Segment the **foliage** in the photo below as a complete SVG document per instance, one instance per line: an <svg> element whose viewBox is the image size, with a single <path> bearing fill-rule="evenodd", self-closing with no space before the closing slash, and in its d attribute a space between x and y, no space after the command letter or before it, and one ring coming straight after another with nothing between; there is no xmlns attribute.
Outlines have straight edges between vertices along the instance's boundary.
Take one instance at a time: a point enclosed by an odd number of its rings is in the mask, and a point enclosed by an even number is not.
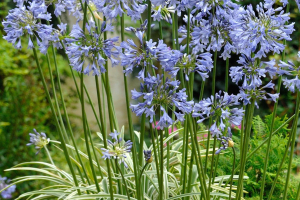
<svg viewBox="0 0 300 200"><path fill-rule="evenodd" d="M268 163L265 186L265 196L268 197L268 193L270 190L277 171L285 150L286 150L289 137L288 133L291 131L288 128L288 124L286 124L272 137L271 144L270 158ZM248 197L254 197L249 199L259 199L259 194L261 187L261 176L265 161L265 154L267 146L263 145L248 161L246 167L246 172L249 179L245 183L245 189L248 193ZM269 136L271 124L272 114L265 116L264 120L258 115L253 118L253 133L250 145L250 153L256 148ZM219 169L218 173L219 175L231 173L232 168L233 156L232 152L229 152L223 155L225 156L220 158L219 165ZM281 196L284 189L284 185L286 176L286 172L288 165L288 160L286 159L281 170L280 175L278 181L274 190L273 199L277 199ZM288 199L296 199L297 187L300 180L299 178L292 176L291 179L291 185L288 191ZM274 130L280 127L288 119L285 115L284 117L275 117L275 123ZM295 157L294 156L293 163L293 169L299 164L300 159ZM239 141L239 137L235 137L235 141ZM238 152L237 157L238 161L240 156ZM237 142L236 146L239 147L239 142Z"/></svg>

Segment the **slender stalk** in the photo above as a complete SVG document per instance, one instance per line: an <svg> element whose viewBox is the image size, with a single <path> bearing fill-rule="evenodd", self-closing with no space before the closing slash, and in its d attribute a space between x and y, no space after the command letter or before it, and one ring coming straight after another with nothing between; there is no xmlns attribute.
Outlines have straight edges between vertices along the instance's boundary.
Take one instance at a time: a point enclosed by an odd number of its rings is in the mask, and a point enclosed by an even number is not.
<svg viewBox="0 0 300 200"><path fill-rule="evenodd" d="M91 184L89 178L89 177L87 174L86 169L83 163L77 147L72 129L69 118L65 103L64 98L62 92L60 79L57 63L56 57L55 50L53 46L54 45L51 45L52 49L53 56L55 67L56 74L58 81L57 79L59 92L60 93L63 110L65 115L68 129L70 133L71 140L75 149L76 154L79 160L79 162L83 170L85 176L89 185ZM80 169L78 167L78 172L79 172L81 177L82 177ZM100 170L100 172L102 176L102 172ZM73 73L72 69L71 70ZM77 84L76 85L77 87ZM78 92L79 94L79 91Z"/></svg>
<svg viewBox="0 0 300 200"><path fill-rule="evenodd" d="M40 76L41 77L43 86L46 92L46 96L48 101L50 105L51 110L54 116L56 126L58 130L61 142L62 147L64 151L65 157L67 161L69 167L74 181L75 186L78 187L78 181L74 171L73 165L72 164L70 158L64 138L63 134L59 125L59 124L55 111L47 86L42 70L40 65L35 47L34 46L33 51L34 55L38 69ZM80 196L81 194L81 192L78 188L77 191ZM30 39L33 41L33 38Z"/></svg>
<svg viewBox="0 0 300 200"><path fill-rule="evenodd" d="M149 163L146 163L142 169L140 173L139 179L139 183L141 186L142 182L141 179L144 171Z"/></svg>
<svg viewBox="0 0 300 200"><path fill-rule="evenodd" d="M232 176L230 178L230 187L229 196L229 200L231 200L232 187L233 183L234 170L235 168L236 155L234 147L232 147L234 159L233 158L232 172Z"/></svg>
<svg viewBox="0 0 300 200"><path fill-rule="evenodd" d="M215 51L214 54L214 64L212 80L212 86L211 95L215 95L215 88L216 72L217 56L217 51ZM204 170L206 173L208 161L208 156L210 145L210 139L211 135L209 131L207 139L207 145L206 154ZM212 118L210 118L209 123L209 127L211 127L212 123Z"/></svg>
<svg viewBox="0 0 300 200"><path fill-rule="evenodd" d="M285 185L284 193L283 198L284 200L287 199L287 194L289 182L290 180L290 176L292 168L292 164L294 152L295 144L297 133L297 129L299 113L300 103L300 91L297 91L296 111L295 114L296 117L294 119L292 129L290 136L291 138L292 136L292 140L291 142L287 148L290 146L291 146L290 155L289 159L287 175Z"/></svg>
<svg viewBox="0 0 300 200"><path fill-rule="evenodd" d="M236 197L238 199L242 198L243 186L243 180L245 168L247 152L248 152L248 148L250 137L252 124L252 120L255 106L255 99L251 99L251 104L246 107L248 107L247 111L246 122L245 136L244 140L245 142L242 149L242 157L241 155L242 160L240 161L241 163L241 167L239 175L239 178Z"/></svg>
<svg viewBox="0 0 300 200"><path fill-rule="evenodd" d="M83 71L82 72L80 77L81 95L81 105L82 117L83 127L85 139L86 146L88 157L89 157L90 167L92 171L93 176L97 191L100 192L100 188L94 168L93 163L92 156L90 151L88 135L87 126L87 121L85 113L84 93L83 81L84 75ZM83 28L82 26L83 34L85 31L85 26L87 19L87 2L85 2L84 5L84 13L83 24ZM83 68L81 69L83 70Z"/></svg>
<svg viewBox="0 0 300 200"><path fill-rule="evenodd" d="M122 171L118 163L116 165L118 170L121 175L125 188L128 200L130 200L130 198L131 200L130 195L126 181Z"/></svg>
<svg viewBox="0 0 300 200"><path fill-rule="evenodd" d="M260 199L262 200L263 198L264 193L265 181L267 170L268 162L269 158L270 146L272 138L272 135L270 135L267 145L266 155L264 165L263 171L263 175L261 184ZM279 99L278 101L278 98L274 105L273 112L272 120L271 124L270 133L272 133L274 126L274 124L276 116L277 108ZM278 80L278 86L277 93L280 93L282 78L282 76L280 76ZM282 53L282 59L284 62L285 58L285 48ZM290 12L289 11L290 5L289 2L286 8L286 13ZM286 45L286 40L283 41L284 45Z"/></svg>
<svg viewBox="0 0 300 200"><path fill-rule="evenodd" d="M135 139L135 135L134 133L132 119L130 107L129 93L128 88L127 78L125 74L123 75L124 81L125 93L126 101L127 115L129 128L130 138L133 143L132 146L132 151L134 171L135 178L135 182L138 183L138 163L137 156L135 152L137 151ZM124 41L124 32L125 28L124 21L124 16L122 16L121 19L121 40ZM138 200L140 197L140 193L138 189L137 192ZM143 143L144 142L140 143L140 148L144 149L143 148ZM143 134L144 136L144 133Z"/></svg>
<svg viewBox="0 0 300 200"><path fill-rule="evenodd" d="M229 79L228 81L229 77L229 58L226 58L226 65L225 80L225 92L228 92L228 85Z"/></svg>
<svg viewBox="0 0 300 200"><path fill-rule="evenodd" d="M300 199L300 183L299 183L296 197L297 200Z"/></svg>
<svg viewBox="0 0 300 200"><path fill-rule="evenodd" d="M51 163L51 164L55 166L55 165L52 158L50 153L46 145L44 147L46 151L48 157ZM59 175L60 177L60 174Z"/></svg>
<svg viewBox="0 0 300 200"><path fill-rule="evenodd" d="M153 131L152 125L150 122L150 131L152 142L154 155L155 163L156 166L155 166L157 174L157 177L159 181L160 176L159 167L158 165L159 161L158 163L159 158L157 154L156 144ZM160 185L160 182L159 183Z"/></svg>
<svg viewBox="0 0 300 200"><path fill-rule="evenodd" d="M265 180L267 172L267 168L269 159L269 155L271 147L272 134L271 134L273 131L276 115L277 108L278 104L278 100L277 100L274 105L273 112L272 120L271 122L270 135L268 139L267 145L266 156L264 162L263 174L262 179L261 185L260 198L262 200L264 195ZM280 93L281 83L282 78L280 75L278 82L278 88L277 92Z"/></svg>

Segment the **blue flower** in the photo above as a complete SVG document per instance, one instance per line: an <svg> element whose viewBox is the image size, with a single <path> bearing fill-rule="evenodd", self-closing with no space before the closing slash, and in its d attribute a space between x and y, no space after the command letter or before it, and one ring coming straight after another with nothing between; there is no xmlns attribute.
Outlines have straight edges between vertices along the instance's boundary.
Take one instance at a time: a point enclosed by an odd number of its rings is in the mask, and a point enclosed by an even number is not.
<svg viewBox="0 0 300 200"><path fill-rule="evenodd" d="M266 77L267 72L272 79L277 73L277 68L273 65L275 65L275 61L274 60L267 62L261 62L257 59L249 57L245 56L247 55L242 54L242 55L237 62L243 66L234 66L230 67L230 74L229 74L232 79L234 83L238 84L239 81L243 81L241 88L245 90L249 90L258 88L262 85L262 81L261 79L262 77Z"/></svg>
<svg viewBox="0 0 300 200"><path fill-rule="evenodd" d="M115 1L107 0L92 0L96 7L99 12L102 12L105 17L110 20L114 19L118 16L122 16L125 12L128 16L130 16L132 21L135 21L140 19L142 14L145 10L147 6L143 4L143 1L139 0L130 0L132 1L126 0L113 0ZM121 5L123 5L123 10L121 6Z"/></svg>
<svg viewBox="0 0 300 200"><path fill-rule="evenodd" d="M38 154L40 150L50 142L50 138L47 138L46 134L42 132L40 133L35 130L37 129L33 129L34 133L33 135L33 133L29 133L30 137L30 143L27 144L27 146L34 145L37 150L39 150L35 153Z"/></svg>
<svg viewBox="0 0 300 200"><path fill-rule="evenodd" d="M274 9L270 3L264 6L261 2L256 8L257 13L253 9L252 5L248 5L245 10L239 9L241 10L241 14L235 17L232 21L232 28L231 36L239 45L239 51L248 56L253 52L255 53L255 58L259 58L266 57L267 53L271 52L275 53L279 53L284 50L285 46L279 41L286 40L291 40L290 36L294 30L294 23L289 24L287 23L290 18L288 13L284 13L281 7Z"/></svg>
<svg viewBox="0 0 300 200"><path fill-rule="evenodd" d="M234 144L232 140L232 135L231 130L228 126L228 134L227 138L226 136L223 136L219 138L217 138L220 142L221 140L221 145L222 145L215 153L215 154L219 154L222 150L226 150L229 147L233 147Z"/></svg>
<svg viewBox="0 0 300 200"><path fill-rule="evenodd" d="M215 136L218 138L222 136L222 132L226 131L226 127L230 127L232 123L237 126L240 125L244 115L244 110L237 108L230 108L236 106L240 104L239 102L240 96L236 95L229 95L225 91L222 96L222 91L209 98L204 99L198 103L195 103L193 111L192 116L199 118L197 123L201 123L205 120L213 117L214 121L213 125L209 129L213 137Z"/></svg>
<svg viewBox="0 0 300 200"><path fill-rule="evenodd" d="M279 66L280 68L278 73L282 75L287 75L293 77L292 79L287 79L286 76L283 80L283 85L290 91L294 93L296 88L296 91L300 91L300 81L299 77L300 73L300 68L299 66L295 66L291 61L289 61L286 63L282 61L281 60ZM300 58L299 54L298 55Z"/></svg>
<svg viewBox="0 0 300 200"><path fill-rule="evenodd" d="M165 56L164 61L162 65L163 66L165 71L169 72L172 76L172 77L176 77L179 70L182 70L185 75L185 79L188 81L189 80L188 76L190 73L197 72L201 77L203 81L207 78L208 78L208 73L212 71L211 70L213 67L213 62L211 58L212 55L209 53L203 53L195 55L194 54L190 55L178 53L176 50L171 53L167 52L169 51L164 51ZM169 59L168 60L167 55L169 55Z"/></svg>
<svg viewBox="0 0 300 200"><path fill-rule="evenodd" d="M120 164L123 163L126 168L128 167L125 161L125 158L127 158L127 154L131 152L132 144L133 143L129 140L124 143L122 138L117 138L119 137L117 136L121 134L116 131L115 132L110 134L110 135L114 141L113 143L111 140L107 140L108 144L107 150L106 148L101 148L104 160L113 158L114 159L118 159Z"/></svg>
<svg viewBox="0 0 300 200"><path fill-rule="evenodd" d="M150 123L153 123L153 118L157 109L162 111L162 116L158 120L157 127L166 128L175 123L165 110L165 106L166 107L174 112L178 121L184 121L184 114L192 112L193 101L187 101L187 96L184 88L177 92L180 82L175 80L173 81L167 78L164 84L162 80L162 76L157 75L157 77L148 75L148 77L146 77L141 85L141 92L137 92L136 90L132 90L132 99L144 98L144 101L135 105L133 103L130 107L134 113L138 116L140 116L145 113L146 117L150 117ZM178 111L177 113L176 110L173 110L173 104Z"/></svg>
<svg viewBox="0 0 300 200"><path fill-rule="evenodd" d="M106 71L104 65L106 61L103 57L107 55L107 58L111 60L113 66L118 65L119 61L115 59L119 56L120 51L119 47L114 44L118 41L118 37L111 38L104 40L100 37L104 31L109 31L112 29L111 24L103 23L101 28L101 32L98 34L95 30L96 28L94 23L90 22L88 26L86 23L86 27L89 33L89 37L86 37L79 25L75 24L68 38L65 39L66 43L67 43L66 52L70 60L70 64L75 71L82 72L82 68L86 59L92 59L92 65L87 65L83 71L83 73L88 75L92 71L94 76L98 76Z"/></svg>
<svg viewBox="0 0 300 200"><path fill-rule="evenodd" d="M144 150L144 156L146 163L151 163L153 160L152 154L151 150Z"/></svg>
<svg viewBox="0 0 300 200"><path fill-rule="evenodd" d="M14 193L16 189L16 185L13 185L9 187L5 190L0 193L2 198L5 199L11 199L12 197L12 193ZM9 180L5 177L1 177L0 175L0 191L5 188L10 184L10 180Z"/></svg>

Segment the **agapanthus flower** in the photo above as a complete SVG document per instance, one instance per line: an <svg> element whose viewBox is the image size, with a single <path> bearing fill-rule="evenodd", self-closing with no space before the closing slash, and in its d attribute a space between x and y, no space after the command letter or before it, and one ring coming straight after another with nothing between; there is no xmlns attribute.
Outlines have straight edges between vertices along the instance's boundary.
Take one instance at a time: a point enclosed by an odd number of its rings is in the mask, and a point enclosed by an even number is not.
<svg viewBox="0 0 300 200"><path fill-rule="evenodd" d="M110 20L114 19L118 16L123 16L121 15L126 14L131 17L131 20L134 21L138 20L141 18L141 14L143 13L147 6L143 4L143 0L92 0L99 12L102 12L105 17Z"/></svg>
<svg viewBox="0 0 300 200"><path fill-rule="evenodd" d="M211 117L214 119L214 123L212 125L209 129L213 137L217 137L218 138L222 136L222 132L226 132L226 127L230 128L232 124L239 126L243 118L244 114L244 110L239 108L233 107L239 105L239 101L240 97L236 95L229 95L224 91L223 95L221 91L219 92L209 98L204 99L198 103L195 103L192 115L194 117L199 117L197 123L201 123L205 120Z"/></svg>
<svg viewBox="0 0 300 200"><path fill-rule="evenodd" d="M226 136L223 136L219 138L217 138L220 142L221 140L221 145L222 145L215 153L215 154L219 154L222 150L226 150L229 147L233 147L234 144L232 140L232 135L231 130L228 126L228 132L227 136L228 134L227 138Z"/></svg>
<svg viewBox="0 0 300 200"><path fill-rule="evenodd" d="M46 53L49 46L51 42L55 43L57 47L59 39L58 34L59 32L52 28L52 25L48 25L42 24L38 21L43 20L51 21L51 14L47 12L47 7L43 1L34 1L29 3L29 4L26 8L25 6L17 8L10 10L8 16L6 16L6 20L2 22L4 27L4 31L8 34L3 38L14 45L17 49L21 49L21 38L24 34L28 34L33 37L37 34L37 38L38 44L42 53ZM33 48L33 42L29 36L28 48Z"/></svg>
<svg viewBox="0 0 300 200"><path fill-rule="evenodd" d="M172 24L172 18L171 14L174 13L175 13L175 6L171 6L163 5L155 6L153 5L151 10L153 14L152 13L151 18L152 16L154 21L159 21L164 20L171 24Z"/></svg>
<svg viewBox="0 0 300 200"><path fill-rule="evenodd" d="M300 10L300 0L295 0L299 10Z"/></svg>
<svg viewBox="0 0 300 200"><path fill-rule="evenodd" d="M230 36L235 40L236 40L239 46L238 48L240 52L250 56L252 52L255 52L255 57L258 58L266 57L268 52L279 53L284 50L285 47L286 46L279 41L287 40L291 40L290 36L294 30L294 23L286 23L290 20L289 13L284 13L283 8L279 7L275 9L270 6L265 6L261 3L256 6L256 13L253 9L252 4L248 5L246 9L241 12L241 14L232 19L232 23L233 31L231 31Z"/></svg>
<svg viewBox="0 0 300 200"><path fill-rule="evenodd" d="M299 77L300 75L300 66L293 65L295 64L290 61L286 62L280 61L279 67L280 66L279 74L284 75L284 74L290 76L294 78L289 79L285 77L283 80L283 84L289 91L294 92L296 88L296 91L300 91L300 81ZM300 51L299 53L298 56L300 53Z"/></svg>
<svg viewBox="0 0 300 200"><path fill-rule="evenodd" d="M185 88L181 90L177 91L180 83L179 81L175 80L166 79L165 83L163 83L163 77L159 75L155 76L147 75L149 76L145 78L143 83L141 83L141 92L136 91L135 89L131 91L132 93L132 99L136 100L140 98L144 98L144 101L135 105L133 103L130 107L137 116L141 116L143 113L146 114L146 117L150 117L150 123L154 122L153 121L153 117L156 110L161 111L162 114L158 120L156 127L166 128L173 124L174 122L165 109L165 107L174 112L176 117L178 121L184 121L184 115L187 113L191 113L193 104L193 101L187 101L187 96L185 90ZM174 105L176 110L173 110L173 105Z"/></svg>
<svg viewBox="0 0 300 200"><path fill-rule="evenodd" d="M123 163L126 168L128 167L128 166L125 161L125 158L127 158L127 154L131 152L132 144L133 143L129 140L125 142L124 142L122 138L118 138L119 133L115 130L114 132L110 134L114 142L111 142L113 141L107 139L108 145L107 149L105 148L101 148L103 155L102 159L103 157L106 161L106 159L115 159L119 160L119 164Z"/></svg>
<svg viewBox="0 0 300 200"><path fill-rule="evenodd" d="M232 79L234 83L238 84L239 81L243 81L241 88L245 90L249 90L257 88L261 86L262 84L262 77L266 77L268 73L271 78L272 79L277 73L277 69L274 65L276 61L272 60L268 62L262 62L257 59L249 57L245 56L247 55L242 54L237 62L242 65L240 66L234 66L230 67L229 74Z"/></svg>
<svg viewBox="0 0 300 200"><path fill-rule="evenodd" d="M244 105L246 105L250 103L251 99L254 99L256 107L258 108L257 100L268 100L276 102L279 97L279 93L270 93L266 92L266 89L270 89L274 90L274 88L275 84L273 84L270 80L270 82L263 86L258 88L252 89L247 90L247 89L244 90L241 86L240 89L239 95Z"/></svg>
<svg viewBox="0 0 300 200"><path fill-rule="evenodd" d="M0 193L2 198L5 199L11 199L12 197L12 193L14 193L16 189L16 185L11 185L13 186L7 187L9 186L10 182L10 180L5 177L1 177L0 175L0 191L5 188L8 187L8 188L3 191Z"/></svg>
<svg viewBox="0 0 300 200"><path fill-rule="evenodd" d="M38 154L40 150L50 142L50 138L47 138L46 134L42 132L40 133L35 130L37 129L33 129L34 133L29 133L30 137L30 143L27 144L27 146L34 145L36 150L39 150L35 153Z"/></svg>
<svg viewBox="0 0 300 200"><path fill-rule="evenodd" d="M100 75L100 73L104 73L106 70L104 66L105 62L107 62L104 55L112 62L112 66L116 66L119 62L116 58L119 56L120 48L114 44L118 41L118 37L115 37L104 40L101 37L103 32L110 31L114 28L109 24L103 21L101 28L98 33L97 31L98 27L96 27L92 20L89 24L85 24L89 34L88 36L85 35L79 25L77 24L74 25L69 37L65 39L67 44L66 52L70 60L70 64L75 71L81 72L85 62L88 59L92 60L92 64L89 64L84 68L83 73L88 75L92 71L94 75Z"/></svg>
<svg viewBox="0 0 300 200"><path fill-rule="evenodd" d="M153 62L158 61L162 61L163 58L161 56L162 52L166 52L170 50L170 49L167 45L163 43L163 40L159 40L159 43L155 42L151 39L144 42L144 34L147 29L147 19L141 26L141 27L136 29L132 27L125 28L125 30L134 32L140 41L140 45L135 44L133 40L129 39L127 41L123 41L120 46L124 51L120 55L121 61L121 65L125 68L124 73L127 75L131 73L135 67L140 67L141 69L139 72L137 77L140 79L144 79L144 71L147 66L157 69Z"/></svg>
<svg viewBox="0 0 300 200"><path fill-rule="evenodd" d="M208 79L208 73L212 71L211 70L213 67L213 62L211 58L212 55L210 53L192 54L190 55L178 53L177 52L176 50L170 53L167 51L160 53L162 54L160 60L163 60L164 65L163 63L164 70L170 73L174 78L176 77L179 70L182 70L185 75L185 79L188 81L189 80L188 76L190 73L197 72L201 77L204 82L207 77Z"/></svg>
<svg viewBox="0 0 300 200"><path fill-rule="evenodd" d="M83 19L83 13L81 12L83 8L81 6L80 2L77 0L58 0L53 2L55 6L55 8L54 13L56 17L62 16L60 15L68 10L70 14L71 14L79 21ZM92 6L90 1L90 7L93 7L93 4Z"/></svg>
<svg viewBox="0 0 300 200"><path fill-rule="evenodd" d="M193 54L198 54L198 52L208 51L211 50L216 51L220 51L224 46L224 50L221 56L225 59L230 57L231 52L237 52L236 45L230 36L232 18L238 13L238 6L233 3L227 3L230 1L225 1L207 2L201 1L196 4L196 8L192 12L190 15L190 45ZM186 28L187 27L183 26L179 28L178 32L181 33L181 38L179 38L179 42L182 43L182 41L188 37ZM212 8L217 10L213 14L209 13ZM188 19L188 15L183 18L187 25ZM184 44L180 49L184 50L186 46ZM193 12L195 15L194 17Z"/></svg>
<svg viewBox="0 0 300 200"><path fill-rule="evenodd" d="M151 150L144 150L144 154L145 162L147 163L151 163L153 160L152 154Z"/></svg>

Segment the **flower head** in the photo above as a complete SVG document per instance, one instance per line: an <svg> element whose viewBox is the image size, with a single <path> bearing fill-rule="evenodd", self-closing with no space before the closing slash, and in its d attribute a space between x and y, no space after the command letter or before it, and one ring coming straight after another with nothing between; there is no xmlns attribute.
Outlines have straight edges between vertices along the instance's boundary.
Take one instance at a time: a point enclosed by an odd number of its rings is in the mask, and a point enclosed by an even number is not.
<svg viewBox="0 0 300 200"><path fill-rule="evenodd" d="M294 78L289 79L285 77L283 80L283 85L285 85L286 89L287 87L289 91L294 92L296 88L296 91L300 91L300 78L299 80L300 72L300 66L296 66L295 64L290 61L289 61L286 63L282 61L280 61L279 68L280 66L279 74L284 75L284 74ZM298 55L299 57L300 52L299 51Z"/></svg>
<svg viewBox="0 0 300 200"><path fill-rule="evenodd" d="M84 68L83 73L89 75L90 72L93 72L93 74L98 76L106 71L104 65L106 61L104 55L111 60L113 66L118 64L120 62L115 59L119 54L119 48L114 44L118 41L118 37L111 38L104 40L101 37L103 32L108 31L112 31L113 27L105 22L103 22L101 28L100 33L97 32L97 28L92 20L90 23L85 25L89 33L89 37L86 37L79 25L75 24L68 38L65 39L67 44L66 52L70 60L71 65L73 69L81 73L86 59L91 59L93 64L89 64Z"/></svg>
<svg viewBox="0 0 300 200"><path fill-rule="evenodd" d="M59 48L60 47L59 40L59 33L56 29L52 28L52 25L46 25L37 22L42 19L44 20L51 21L51 14L47 12L47 7L43 1L32 1L34 2L29 2L29 6L25 7L26 6L16 8L9 11L9 13L5 21L3 21L4 30L7 34L3 38L14 45L17 49L21 49L21 38L24 34L28 34L33 37L35 32L38 36L37 39L41 52L45 54L51 42L55 46ZM28 48L33 48L33 42L29 36Z"/></svg>
<svg viewBox="0 0 300 200"><path fill-rule="evenodd" d="M237 85L239 81L243 81L241 88L245 90L249 90L258 88L262 85L262 81L261 79L262 77L266 77L267 73L272 79L277 73L277 68L273 65L275 65L275 61L274 60L267 62L261 62L257 59L249 57L243 54L242 55L237 62L243 66L232 66L230 69L230 74L229 74L232 79Z"/></svg>
<svg viewBox="0 0 300 200"><path fill-rule="evenodd" d="M9 187L5 190L0 193L2 198L5 199L11 199L12 197L12 193L14 193L16 189L16 185L13 185ZM5 188L10 184L10 180L9 180L5 177L1 177L0 175L0 190L4 189Z"/></svg>
<svg viewBox="0 0 300 200"><path fill-rule="evenodd" d="M40 150L50 142L50 138L47 138L46 134L42 132L40 133L35 130L37 129L33 129L34 133L33 135L33 133L29 133L30 137L30 143L27 144L27 146L34 145L37 150L38 150L36 154L38 154Z"/></svg>
<svg viewBox="0 0 300 200"><path fill-rule="evenodd" d="M107 150L106 148L101 148L103 155L103 157L101 158L108 159L112 159L110 158L117 159L118 159L120 164L123 163L126 168L128 167L126 163L125 162L126 154L130 153L131 151L132 146L132 142L129 140L124 143L122 138L118 138L119 133L116 131L114 131L114 132L110 134L114 142L110 141L112 140L107 140L108 144Z"/></svg>
<svg viewBox="0 0 300 200"><path fill-rule="evenodd" d="M131 20L134 21L138 20L141 18L141 14L143 13L147 6L143 4L143 1L139 0L92 0L96 7L99 12L102 12L105 17L110 20L114 19L118 16L123 16L121 15L126 14L131 17Z"/></svg>
<svg viewBox="0 0 300 200"><path fill-rule="evenodd" d="M154 160L153 159L152 155L151 150L144 150L144 156L146 163L150 163Z"/></svg>
<svg viewBox="0 0 300 200"><path fill-rule="evenodd" d="M221 140L221 145L222 145L216 152L215 154L219 154L222 150L226 150L228 147L232 147L234 146L234 142L232 140L232 134L230 129L228 126L228 134L227 138L226 136L223 136L219 138L217 138L220 142Z"/></svg>
<svg viewBox="0 0 300 200"><path fill-rule="evenodd" d="M179 121L184 121L184 113L191 113L192 109L193 101L187 101L187 97L185 89L180 90L177 92L180 82L175 80L173 81L167 78L164 84L162 78L162 76L158 75L156 77L149 74L144 80L144 83L141 84L141 92L135 91L137 90L132 90L132 99L136 100L142 97L144 101L135 105L132 104L130 107L137 116L141 116L144 112L146 115L146 117L150 117L150 123L154 122L153 121L153 117L157 109L162 111L162 115L159 120L157 124L160 128L166 128L175 122L171 118L166 111L164 107L167 107L175 113L175 115ZM179 111L173 110L173 104Z"/></svg>
<svg viewBox="0 0 300 200"><path fill-rule="evenodd" d="M218 138L222 136L222 132L225 132L229 130L232 124L236 125L236 126L240 125L243 118L244 113L244 109L234 108L230 108L233 106L239 105L239 96L233 95L229 95L224 91L223 96L221 91L215 94L216 95L209 98L205 99L194 105L194 111L192 114L193 117L199 117L198 123L202 123L205 120L211 117L215 119L213 124L209 129L213 137L215 136ZM227 127L228 129L224 129Z"/></svg>
<svg viewBox="0 0 300 200"><path fill-rule="evenodd" d="M280 53L286 47L279 41L286 40L291 40L290 36L294 30L294 23L289 24L287 23L290 18L288 13L284 13L282 6L277 8L276 9L272 8L273 2L271 4L267 4L263 5L262 3L258 4L255 12L251 4L247 6L245 10L241 8L241 14L235 17L232 22L233 31L231 32L231 36L239 45L239 51L249 56L250 56L252 52L255 52L255 58L266 57L268 52Z"/></svg>

